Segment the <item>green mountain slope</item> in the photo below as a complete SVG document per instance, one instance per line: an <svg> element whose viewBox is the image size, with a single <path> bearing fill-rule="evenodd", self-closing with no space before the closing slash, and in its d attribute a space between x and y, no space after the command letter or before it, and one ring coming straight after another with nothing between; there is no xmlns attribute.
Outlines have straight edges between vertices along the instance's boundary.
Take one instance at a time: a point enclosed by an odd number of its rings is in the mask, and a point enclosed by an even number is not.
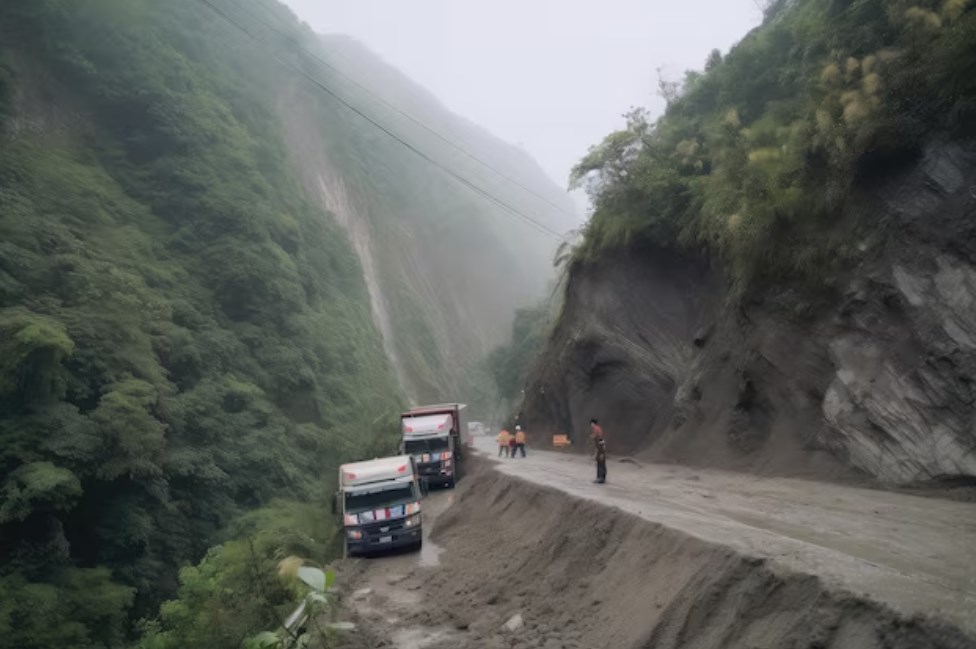
<svg viewBox="0 0 976 649"><path fill-rule="evenodd" d="M197 1L36 0L4 2L0 10L3 125L0 155L0 647L120 646L128 614L149 614L160 597L174 593L177 566L198 559L236 515L280 497L321 502L339 459L356 455L391 428L400 399L372 321L367 292L355 253L334 218L307 199L295 179L273 114L275 66Z"/></svg>
<svg viewBox="0 0 976 649"><path fill-rule="evenodd" d="M852 228L878 229L869 217L840 224L856 189L905 168L919 158L924 144L934 138L974 136L976 81L976 14L969 0L809 0L797 2L773 2L764 24L735 47L723 60L716 50L709 59L704 73L690 72L671 98L665 115L654 124L640 110L632 114L626 129L606 137L574 170L575 181L590 187L596 210L580 255L587 259L637 239L693 250L705 249L725 264L738 291L744 291L755 281L789 275L818 280L824 269L858 256L850 245Z"/></svg>
<svg viewBox="0 0 976 649"><path fill-rule="evenodd" d="M276 562L289 553L326 561L333 530L324 503L339 461L387 451L403 399L479 398L476 362L504 335L517 306L535 299L549 280L554 239L534 232L357 116L315 83L326 84L452 170L556 231L572 227L572 205L527 156L445 110L433 97L349 39L320 37L301 25L285 7L269 0L10 0L0 10L0 647L117 647L138 636L137 619L161 617L147 626L144 647L237 647L245 634L274 625L295 599L294 589L275 575ZM341 56L345 71L415 116L545 197L542 201L492 173L318 61Z"/></svg>

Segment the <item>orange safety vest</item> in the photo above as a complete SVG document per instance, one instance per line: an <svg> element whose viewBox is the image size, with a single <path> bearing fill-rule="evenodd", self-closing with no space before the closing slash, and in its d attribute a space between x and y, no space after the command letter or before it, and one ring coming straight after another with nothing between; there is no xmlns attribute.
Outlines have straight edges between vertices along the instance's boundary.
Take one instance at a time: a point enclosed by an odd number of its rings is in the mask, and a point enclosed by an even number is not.
<svg viewBox="0 0 976 649"><path fill-rule="evenodd" d="M524 431L516 431L515 438L517 444L525 444L526 438Z"/></svg>
<svg viewBox="0 0 976 649"><path fill-rule="evenodd" d="M507 446L511 437L510 433L506 430L502 430L498 436L498 442L499 446Z"/></svg>

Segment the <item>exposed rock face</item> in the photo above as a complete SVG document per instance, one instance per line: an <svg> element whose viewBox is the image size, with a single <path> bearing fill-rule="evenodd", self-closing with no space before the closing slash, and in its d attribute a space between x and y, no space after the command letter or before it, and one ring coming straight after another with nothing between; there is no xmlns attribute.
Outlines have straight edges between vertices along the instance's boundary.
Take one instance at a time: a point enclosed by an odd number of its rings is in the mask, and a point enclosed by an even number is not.
<svg viewBox="0 0 976 649"><path fill-rule="evenodd" d="M703 288L709 280L705 271L672 254L660 251L636 250L572 275L567 291L567 302L563 317L541 369L541 379L527 391L527 416L532 431L541 425L559 432L575 433L578 439L591 417L598 417L607 431L613 431L616 448L635 449L643 444L649 431L661 425L695 357L689 334L701 319L709 297Z"/></svg>
<svg viewBox="0 0 976 649"><path fill-rule="evenodd" d="M976 364L976 271L951 257L941 254L934 259L935 267L909 269L895 264L891 279L906 301L908 318L902 330L890 328L884 338L868 330L854 331L837 336L829 344L830 356L837 370L823 401L824 417L839 437L837 442L850 453L852 463L874 475L892 482L907 482L943 476L976 475L976 464L972 377ZM913 348L908 354L898 352L906 343ZM903 333L904 344L891 336Z"/></svg>
<svg viewBox="0 0 976 649"><path fill-rule="evenodd" d="M866 474L884 483L902 484L952 477L976 477L976 152L954 145L930 149L915 167L860 197L884 233L885 243L864 242L864 259L844 276L830 279L837 288L829 301L816 301L797 286L778 286L742 306L730 307L718 277L712 277L698 261L645 247L575 268L568 285L565 314L528 391L523 415L535 429L568 432L580 441L590 417L601 417L615 453L642 452L654 459L764 472L831 477Z"/></svg>

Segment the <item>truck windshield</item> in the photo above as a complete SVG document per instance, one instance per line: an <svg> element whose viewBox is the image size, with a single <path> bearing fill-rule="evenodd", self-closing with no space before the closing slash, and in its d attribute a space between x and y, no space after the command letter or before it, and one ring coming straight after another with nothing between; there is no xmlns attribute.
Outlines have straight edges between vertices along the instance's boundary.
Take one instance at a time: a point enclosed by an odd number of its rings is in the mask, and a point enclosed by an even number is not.
<svg viewBox="0 0 976 649"><path fill-rule="evenodd" d="M405 452L409 454L428 453L439 452L449 450L449 443L447 437L439 437L435 438L431 438L415 440L407 440L405 443Z"/></svg>
<svg viewBox="0 0 976 649"><path fill-rule="evenodd" d="M345 512L352 514L393 506L405 504L419 500L412 484L405 484L380 491L368 492L345 492Z"/></svg>

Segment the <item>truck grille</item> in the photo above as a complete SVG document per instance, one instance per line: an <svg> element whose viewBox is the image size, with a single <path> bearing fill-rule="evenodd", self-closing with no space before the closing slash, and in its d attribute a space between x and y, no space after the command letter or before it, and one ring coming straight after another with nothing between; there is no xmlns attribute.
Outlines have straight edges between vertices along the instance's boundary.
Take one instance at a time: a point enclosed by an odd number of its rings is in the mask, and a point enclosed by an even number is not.
<svg viewBox="0 0 976 649"><path fill-rule="evenodd" d="M435 462L426 463L418 466L418 472L422 475L436 475L440 474L442 464L439 460Z"/></svg>
<svg viewBox="0 0 976 649"><path fill-rule="evenodd" d="M399 534L405 529L405 519L400 519L381 521L362 525L363 539L367 541L377 539L381 537Z"/></svg>

